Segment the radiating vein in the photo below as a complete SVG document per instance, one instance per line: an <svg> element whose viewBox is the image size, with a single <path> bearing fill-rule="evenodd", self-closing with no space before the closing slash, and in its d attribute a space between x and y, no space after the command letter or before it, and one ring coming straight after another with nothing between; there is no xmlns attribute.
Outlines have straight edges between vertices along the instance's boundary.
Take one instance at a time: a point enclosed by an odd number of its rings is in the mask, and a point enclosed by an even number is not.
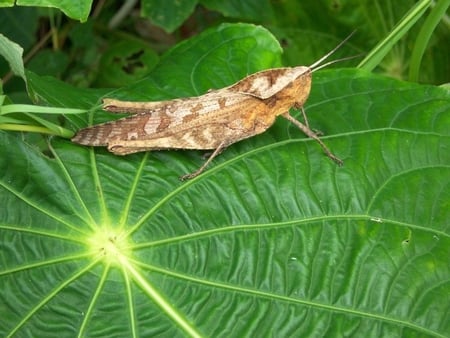
<svg viewBox="0 0 450 338"><path fill-rule="evenodd" d="M103 287L107 279L108 274L110 271L110 264L106 263L104 267L103 272L94 294L92 298L89 303L89 306L86 312L79 330L78 337L82 337L85 336L85 331L88 323L91 318L94 307L99 297L100 293L103 289ZM94 264L91 264L92 266L98 262L94 261Z"/></svg>
<svg viewBox="0 0 450 338"><path fill-rule="evenodd" d="M4 182L0 181L0 186L1 186L10 192L18 198L33 208L45 215L53 219L57 222L66 226L72 230L77 233L81 233L85 235L88 234L79 227L75 225L68 222L55 213L49 211L51 210L45 209L40 206L34 201L30 199L25 195L20 193Z"/></svg>
<svg viewBox="0 0 450 338"><path fill-rule="evenodd" d="M311 307L337 313L350 314L359 317L364 317L372 319L379 320L383 322L396 324L402 327L410 327L410 328L433 336L445 338L445 336L440 334L437 332L407 321L390 316L367 312L362 311L340 306L326 304L313 301L285 296L258 290L216 281L211 281L177 273L169 270L164 269L140 262L134 261L134 263L144 269L151 271L155 271L160 273L166 275L189 282L209 286L214 288L241 294L246 295L251 295L266 299L280 301L293 304L302 305L306 307Z"/></svg>
<svg viewBox="0 0 450 338"><path fill-rule="evenodd" d="M89 152L90 156L91 168L94 181L95 189L98 195L102 214L102 218L105 224L109 223L110 219L109 220L109 215L107 210L105 198L102 186L100 180L100 176L98 171L95 153L93 149L90 149Z"/></svg>
<svg viewBox="0 0 450 338"><path fill-rule="evenodd" d="M126 201L123 209L121 213L121 217L119 221L119 229L122 229L126 224L127 219L129 215L130 210L133 199L135 196L137 188L138 187L140 182L139 182L145 169L145 165L147 161L149 155L148 151L142 158L140 162L139 166L137 170L129 192L127 195Z"/></svg>
<svg viewBox="0 0 450 338"><path fill-rule="evenodd" d="M127 260L123 258L122 265L131 275L135 281L143 290L164 312L178 325L187 333L192 337L201 338L201 334L175 309L154 287L149 280L145 279L137 269Z"/></svg>
<svg viewBox="0 0 450 338"><path fill-rule="evenodd" d="M31 309L29 311L15 327L9 332L8 336L14 336L20 328L39 310L53 298L62 290L71 283L88 271L97 263L97 261L93 261L83 268L77 271L69 277L57 287L49 292L47 296L42 299L38 304Z"/></svg>
<svg viewBox="0 0 450 338"><path fill-rule="evenodd" d="M50 149L60 168L74 195L81 207L84 211L85 215L90 219L88 220L84 220L86 225L88 225L91 229L95 229L95 221L92 216L88 209L77 188L65 165L61 159L58 153L55 151L50 142L48 144ZM78 210L73 210L80 216Z"/></svg>

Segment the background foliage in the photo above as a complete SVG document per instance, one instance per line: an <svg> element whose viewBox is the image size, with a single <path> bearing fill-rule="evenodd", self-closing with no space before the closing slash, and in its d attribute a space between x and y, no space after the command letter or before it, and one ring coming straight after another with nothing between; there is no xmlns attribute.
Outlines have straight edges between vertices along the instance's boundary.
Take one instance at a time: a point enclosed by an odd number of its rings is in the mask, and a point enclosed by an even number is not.
<svg viewBox="0 0 450 338"><path fill-rule="evenodd" d="M6 61L0 66L3 84L0 130L17 126L64 136L50 138L28 133L0 132L0 204L0 284L1 336L261 336L448 336L450 329L448 295L450 291L450 96L447 89L432 85L448 82L448 20L445 16L434 31L420 65L420 81L430 85L400 81L409 77L410 54L429 19L425 14L391 50L374 72L354 69L332 69L315 72L312 91L306 107L312 126L325 133L324 141L346 162L340 169L322 154L320 148L285 121L279 121L265 134L230 146L201 177L181 184L177 177L194 170L203 162L201 153L194 151L167 151L116 157L104 150L77 146L66 139L79 128L115 117L98 110L102 96L139 100L156 100L198 95L212 88L222 88L255 71L272 67L312 63L357 27L358 32L335 57L367 53L390 32L416 2L336 1L311 2L285 1L185 1L177 8L142 0L138 3L73 1L17 1L18 7L0 9L1 29L0 50ZM445 6L447 1L437 1L426 13ZM16 105L33 102L46 107Z"/></svg>

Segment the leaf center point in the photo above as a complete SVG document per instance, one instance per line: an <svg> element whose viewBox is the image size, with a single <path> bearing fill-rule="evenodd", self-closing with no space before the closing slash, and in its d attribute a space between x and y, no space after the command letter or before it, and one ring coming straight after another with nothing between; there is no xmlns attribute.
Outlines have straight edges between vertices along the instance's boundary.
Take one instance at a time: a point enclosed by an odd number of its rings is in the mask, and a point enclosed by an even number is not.
<svg viewBox="0 0 450 338"><path fill-rule="evenodd" d="M113 230L109 229L102 229L95 233L90 240L90 246L92 251L103 260L108 263L118 265L122 265L123 260L127 260L129 255L129 247L125 237Z"/></svg>

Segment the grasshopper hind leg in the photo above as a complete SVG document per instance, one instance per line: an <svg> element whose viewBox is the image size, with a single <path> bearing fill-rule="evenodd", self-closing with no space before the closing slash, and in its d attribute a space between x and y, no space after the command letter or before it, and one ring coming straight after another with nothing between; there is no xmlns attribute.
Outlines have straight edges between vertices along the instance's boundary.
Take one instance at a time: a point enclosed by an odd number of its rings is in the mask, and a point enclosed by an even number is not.
<svg viewBox="0 0 450 338"><path fill-rule="evenodd" d="M219 145L212 153L207 159L201 167L197 170L189 174L186 174L180 177L180 180L183 181L194 178L202 173L215 157L221 153L229 144L229 142L223 141L219 144Z"/></svg>

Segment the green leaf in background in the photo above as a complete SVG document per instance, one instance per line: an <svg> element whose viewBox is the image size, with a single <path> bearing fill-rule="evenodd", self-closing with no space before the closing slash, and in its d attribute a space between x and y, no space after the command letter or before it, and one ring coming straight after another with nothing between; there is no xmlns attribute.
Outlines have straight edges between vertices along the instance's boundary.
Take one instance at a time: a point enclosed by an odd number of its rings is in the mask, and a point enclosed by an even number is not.
<svg viewBox="0 0 450 338"><path fill-rule="evenodd" d="M200 95L210 89L223 87L239 80L247 75L263 69L280 66L282 50L277 40L264 28L249 24L224 24L206 31L199 35L180 43L162 56L160 64L153 70L149 76L133 84L115 91L112 95L117 98L137 100L153 100Z"/></svg>
<svg viewBox="0 0 450 338"><path fill-rule="evenodd" d="M1 8L0 13L0 22L2 23L1 30L2 34L21 46L23 49L27 49L35 43L35 32L38 26L38 12L36 8L28 7L20 7L16 6L11 8ZM0 1L0 6L2 5L1 0Z"/></svg>
<svg viewBox="0 0 450 338"><path fill-rule="evenodd" d="M354 54L370 53L364 63L367 70L376 67L377 72L393 77L408 79L408 68L412 67L419 76L420 81L441 84L449 81L450 68L449 53L447 47L450 35L448 16L443 15L448 7L448 0L431 1L427 0L406 0L402 1L388 0L382 2L369 0L325 1L300 1L290 0L279 2L272 2L251 0L247 1L228 1L202 0L201 3L211 10L216 10L228 17L262 23L277 36L282 43L285 52L283 57L284 63L290 65L311 64L354 30L358 31L348 45L354 50ZM422 63L411 59L411 52L414 47L415 53L423 57ZM422 39L418 39L418 33L425 30L427 34L421 34ZM432 24L427 22L434 13ZM425 11L430 4L433 10Z"/></svg>
<svg viewBox="0 0 450 338"><path fill-rule="evenodd" d="M211 10L215 10L227 17L231 17L243 20L247 20L257 22L269 22L274 19L274 9L278 4L274 5L271 1L265 0L249 0L245 1L233 0L226 1L214 0L200 0L201 4Z"/></svg>
<svg viewBox="0 0 450 338"><path fill-rule="evenodd" d="M418 81L421 70L421 62L430 39L440 22L448 18L446 15L446 13L450 7L450 0L440 0L435 3L433 3L433 7L425 21L420 31L417 36L416 42L411 56L411 63L409 71L409 75L408 79L414 82ZM447 20L447 29L450 23Z"/></svg>
<svg viewBox="0 0 450 338"><path fill-rule="evenodd" d="M392 51L394 45L403 37L407 34L413 24L422 17L427 9L431 5L431 0L421 0L406 13L404 18L400 22L399 24L394 27L387 37L371 50L371 52L363 59L357 67L368 70L372 70L380 64L380 63L390 51Z"/></svg>
<svg viewBox="0 0 450 338"><path fill-rule="evenodd" d="M99 65L100 67L97 82L104 87L118 87L125 86L142 78L149 73L152 68L156 65L159 59L158 55L147 45L139 41L129 39L120 41L111 45L108 49L103 52Z"/></svg>
<svg viewBox="0 0 450 338"><path fill-rule="evenodd" d="M86 21L91 10L92 0L79 0L75 1L71 0L16 0L18 1L10 0L0 0L0 7L5 6L13 6L14 4L20 6L52 7L60 9L64 14L73 19L78 20L82 22Z"/></svg>
<svg viewBox="0 0 450 338"><path fill-rule="evenodd" d="M0 34L0 55L7 60L13 73L21 78L26 81L24 65L22 60L23 48L17 44L11 41L6 37L2 34Z"/></svg>
<svg viewBox="0 0 450 338"><path fill-rule="evenodd" d="M0 334L23 336L147 336L275 336L284 337L323 336L397 336L446 337L450 331L450 319L447 300L450 288L450 95L444 89L407 83L355 70L331 70L314 73L312 93L306 107L311 126L325 132L324 142L346 162L340 168L324 156L319 146L286 121L279 121L266 133L228 147L203 175L181 184L179 175L195 170L204 160L198 151L165 151L117 157L103 149L85 148L57 138L50 139L51 154L48 158L13 134L0 132L0 201L4 211L0 213L0 313ZM132 100L193 95L231 83L247 73L279 62L279 46L266 30L252 25L224 25L184 42L167 54L149 77L112 95ZM64 104L64 95L55 95L52 86L62 94L66 89L57 82L35 76L30 82L40 99ZM98 100L99 92L84 90L80 94L84 104ZM69 105L73 105L78 89L72 89Z"/></svg>
<svg viewBox="0 0 450 338"><path fill-rule="evenodd" d="M57 77L60 77L61 73L67 68L69 62L67 54L60 51L52 51L48 49L43 50L32 59L27 65L27 69L35 72L38 74Z"/></svg>
<svg viewBox="0 0 450 338"><path fill-rule="evenodd" d="M151 19L154 24L162 28L168 32L173 32L177 28L192 14L197 3L197 0L170 1L150 0L141 0L142 11L142 15Z"/></svg>

